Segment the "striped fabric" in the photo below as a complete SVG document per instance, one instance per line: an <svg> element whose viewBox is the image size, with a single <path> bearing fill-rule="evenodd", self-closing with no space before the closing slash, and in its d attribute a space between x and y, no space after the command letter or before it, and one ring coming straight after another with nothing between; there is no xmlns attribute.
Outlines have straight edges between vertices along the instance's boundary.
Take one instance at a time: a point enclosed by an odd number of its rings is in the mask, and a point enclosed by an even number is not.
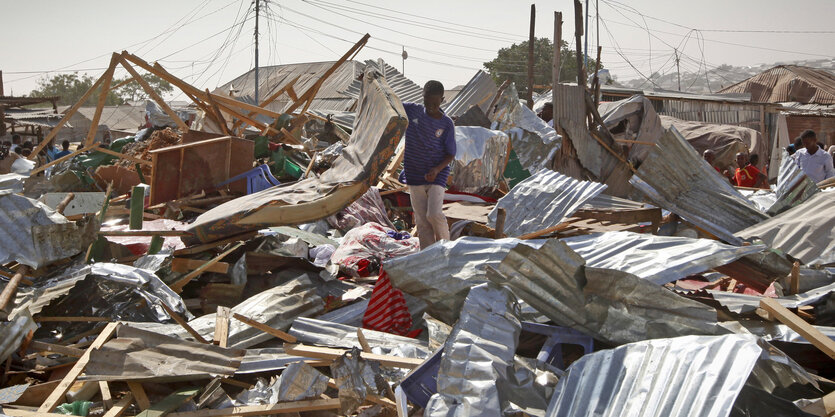
<svg viewBox="0 0 835 417"><path fill-rule="evenodd" d="M373 290L372 295L363 319L363 328L400 335L406 335L412 325L412 320L404 297L401 291L391 286L390 280L385 272L381 268L381 273Z"/></svg>
<svg viewBox="0 0 835 417"><path fill-rule="evenodd" d="M424 185L435 184L446 188L446 183L450 170L449 166L445 168L438 174L433 182L429 183L424 179L424 175L431 169L440 164L447 155L456 155L456 145L454 135L454 125L451 119L445 115L440 120L427 115L423 105L412 103L403 103L409 122L405 135L404 174L406 185Z"/></svg>

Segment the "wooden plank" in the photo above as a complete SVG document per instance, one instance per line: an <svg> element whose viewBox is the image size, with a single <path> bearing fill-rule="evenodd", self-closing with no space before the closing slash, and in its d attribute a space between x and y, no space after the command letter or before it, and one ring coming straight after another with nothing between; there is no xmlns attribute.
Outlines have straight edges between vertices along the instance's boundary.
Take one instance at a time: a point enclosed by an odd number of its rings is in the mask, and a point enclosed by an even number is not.
<svg viewBox="0 0 835 417"><path fill-rule="evenodd" d="M102 86L99 91L99 95L95 111L91 121L90 129L89 129L84 143L87 145L91 144L95 138L101 117L102 111L106 101L110 88L118 56L115 52L111 57L110 64L102 77L103 79Z"/></svg>
<svg viewBox="0 0 835 417"><path fill-rule="evenodd" d="M286 353L296 355L312 358L333 360L338 358L344 354L348 350L317 347L298 344L297 345L285 344L284 347ZM386 366L409 369L413 369L421 365L424 361L423 359L409 358L403 358L394 356L362 353L361 357L368 360L375 360Z"/></svg>
<svg viewBox="0 0 835 417"><path fill-rule="evenodd" d="M216 315L215 328L213 339L214 344L224 348L228 347L228 341L231 310L230 308L222 306L218 306Z"/></svg>
<svg viewBox="0 0 835 417"><path fill-rule="evenodd" d="M100 392L102 397L103 407L105 411L113 407L112 395L111 394L108 382L106 381L99 381L98 383Z"/></svg>
<svg viewBox="0 0 835 417"><path fill-rule="evenodd" d="M133 395L129 392L117 403L105 413L102 417L118 417L122 415L128 408L133 401Z"/></svg>
<svg viewBox="0 0 835 417"><path fill-rule="evenodd" d="M92 351L101 347L116 331L118 327L118 323L109 323L85 352L79 360L70 370L55 389L39 408L38 411L44 413L53 411L58 405L64 401L64 396L75 381L85 368L90 358Z"/></svg>
<svg viewBox="0 0 835 417"><path fill-rule="evenodd" d="M831 392L820 399L802 408L804 412L819 416L825 416L827 417L835 415L835 392Z"/></svg>
<svg viewBox="0 0 835 417"><path fill-rule="evenodd" d="M248 406L242 406L223 409L207 409L196 411L176 413L169 414L170 417L210 417L270 415L308 411L327 410L335 410L340 408L340 403L339 399L332 399L322 399L290 402L275 404Z"/></svg>
<svg viewBox="0 0 835 417"><path fill-rule="evenodd" d="M762 298L760 301L760 307L772 315L779 321L787 326L799 334L816 347L831 358L835 359L835 342L817 329L784 307L776 300L772 298Z"/></svg>
<svg viewBox="0 0 835 417"><path fill-rule="evenodd" d="M133 77L140 85L150 97L151 99L155 101L178 126L182 132L186 132L190 129L156 92L133 67L123 56L119 58L121 64Z"/></svg>
<svg viewBox="0 0 835 417"><path fill-rule="evenodd" d="M234 313L233 316L235 319L244 323L265 333L269 334L286 342L293 343L297 343L297 338L287 333L280 330L267 325L256 321L252 319L241 315L237 313Z"/></svg>
<svg viewBox="0 0 835 417"><path fill-rule="evenodd" d="M361 347L362 347L363 352L370 353L372 353L371 347L368 342L362 330L362 328L357 328L357 337Z"/></svg>
<svg viewBox="0 0 835 417"><path fill-rule="evenodd" d="M194 259L182 258L172 258L172 271L180 273L185 273L196 269L205 264L206 261ZM207 272L214 272L223 274L227 273L230 266L230 264L225 262L218 262L206 269Z"/></svg>
<svg viewBox="0 0 835 417"><path fill-rule="evenodd" d="M127 384L140 410L144 410L149 409L151 405L147 395L141 383L136 381L127 381Z"/></svg>
<svg viewBox="0 0 835 417"><path fill-rule="evenodd" d="M200 275L210 267L215 264L234 251L243 246L244 242L238 242L236 245L207 262L202 266L193 271L170 286L175 292L180 293L184 287L186 285L193 279Z"/></svg>
<svg viewBox="0 0 835 417"><path fill-rule="evenodd" d="M137 417L159 417L164 416L180 407L200 393L201 389L199 388L182 388L169 395L159 402L146 409L137 415Z"/></svg>
<svg viewBox="0 0 835 417"><path fill-rule="evenodd" d="M519 236L518 238L523 240L532 239L545 235L564 230L572 226L572 224L583 219L573 218L561 223L557 225L544 229Z"/></svg>
<svg viewBox="0 0 835 417"><path fill-rule="evenodd" d="M102 143L95 143L77 150L72 153L59 158L52 161L43 165L38 166L31 171L30 176L34 176L39 173L43 171L49 167L54 165L71 159L80 154L99 147Z"/></svg>
<svg viewBox="0 0 835 417"><path fill-rule="evenodd" d="M248 241L257 235L256 231L248 232L221 240L177 250L174 251L173 255L175 256L196 254L216 247L237 241Z"/></svg>
<svg viewBox="0 0 835 417"><path fill-rule="evenodd" d="M790 275L790 294L799 294L799 271L800 265L798 261L795 261L793 264Z"/></svg>
<svg viewBox="0 0 835 417"><path fill-rule="evenodd" d="M36 351L58 353L68 356L81 358L84 354L84 350L65 346L47 343L35 340L30 343L29 348Z"/></svg>
<svg viewBox="0 0 835 417"><path fill-rule="evenodd" d="M123 159L133 162L149 166L153 166L153 163L150 161L138 158L111 150L107 148L100 147L96 149L95 148L95 152L99 152L111 155Z"/></svg>
<svg viewBox="0 0 835 417"><path fill-rule="evenodd" d="M198 341L204 343L208 344L210 343L206 340L195 330L177 313L172 309L164 302L160 302L160 304L163 308L169 315L173 319L190 334Z"/></svg>
<svg viewBox="0 0 835 417"><path fill-rule="evenodd" d="M46 322L109 322L113 320L108 317L85 317L81 316L63 317L44 316L34 318L35 323Z"/></svg>
<svg viewBox="0 0 835 417"><path fill-rule="evenodd" d="M8 305L14 296L20 283L25 275L29 274L30 268L23 264L12 277L3 289L2 293L0 293L0 311L6 311Z"/></svg>
<svg viewBox="0 0 835 417"><path fill-rule="evenodd" d="M164 236L171 237L190 236L190 233L180 230L111 230L109 231L99 231L97 235L104 236Z"/></svg>

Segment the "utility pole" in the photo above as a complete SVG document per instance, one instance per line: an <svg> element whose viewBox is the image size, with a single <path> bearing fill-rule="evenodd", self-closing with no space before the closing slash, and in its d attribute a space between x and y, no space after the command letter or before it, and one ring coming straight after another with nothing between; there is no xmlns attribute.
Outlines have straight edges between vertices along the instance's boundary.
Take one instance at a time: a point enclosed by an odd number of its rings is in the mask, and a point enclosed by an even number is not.
<svg viewBox="0 0 835 417"><path fill-rule="evenodd" d="M586 0L585 5L586 12L585 15L584 32L586 36L584 40L584 67L588 67L588 36L589 30L588 32L589 12L589 0Z"/></svg>
<svg viewBox="0 0 835 417"><path fill-rule="evenodd" d="M679 57L677 53L677 49L674 49L675 59L677 71L678 85L678 91L681 92L681 82L680 78Z"/></svg>
<svg viewBox="0 0 835 417"><path fill-rule="evenodd" d="M582 3L578 0L574 0L575 16L575 31L576 49L577 75L578 85L585 87L586 83L583 59L582 55L582 37L584 33L583 24L583 20Z"/></svg>
<svg viewBox="0 0 835 417"><path fill-rule="evenodd" d="M401 72L405 77L405 61L408 57L408 53L405 50L405 46L402 46L402 55L401 53L402 61Z"/></svg>
<svg viewBox="0 0 835 417"><path fill-rule="evenodd" d="M255 0L255 34L254 32L255 40L255 58L254 62L255 70L255 85L254 94L255 104L259 106L259 38L259 20L260 4L260 0Z"/></svg>
<svg viewBox="0 0 835 417"><path fill-rule="evenodd" d="M553 56L552 79L552 100L553 105L552 116L554 121L553 126L558 132L560 128L557 117L561 113L556 110L562 107L557 103L559 103L557 95L559 85L559 81L561 58L562 28L562 12L554 12L554 47Z"/></svg>
<svg viewBox="0 0 835 417"><path fill-rule="evenodd" d="M4 108L0 106L0 136L6 135L5 119L5 115ZM0 96L4 96L4 86L2 72L0 69Z"/></svg>
<svg viewBox="0 0 835 417"><path fill-rule="evenodd" d="M527 69L527 90L526 94L527 104L529 108L533 109L533 97L532 97L534 82L533 70L535 34L535 4L531 4L530 21L529 41Z"/></svg>

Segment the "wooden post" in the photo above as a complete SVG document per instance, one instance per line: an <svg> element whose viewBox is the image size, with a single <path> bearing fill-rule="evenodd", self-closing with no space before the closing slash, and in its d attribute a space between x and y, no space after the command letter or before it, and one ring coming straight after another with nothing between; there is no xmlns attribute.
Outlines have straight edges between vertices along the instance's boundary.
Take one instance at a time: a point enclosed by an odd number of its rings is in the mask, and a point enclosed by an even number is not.
<svg viewBox="0 0 835 417"><path fill-rule="evenodd" d="M95 112L91 121L91 125L85 141L85 145L90 145L95 138L100 120L102 111L109 93L115 67L118 58L118 54L112 53L110 64L102 78L103 80L99 95Z"/></svg>
<svg viewBox="0 0 835 417"><path fill-rule="evenodd" d="M556 109L557 93L559 82L561 59L562 27L562 12L554 12L554 49L553 56L552 79L552 102L554 105L553 115L556 116ZM556 130L558 125L556 117L553 124Z"/></svg>
<svg viewBox="0 0 835 417"><path fill-rule="evenodd" d="M228 347L228 341L231 310L230 308L222 306L218 306L217 309L215 323L215 330L213 336L213 343L224 348Z"/></svg>
<svg viewBox="0 0 835 417"><path fill-rule="evenodd" d="M798 261L795 261L792 267L790 277L790 294L799 294L799 267L800 265Z"/></svg>
<svg viewBox="0 0 835 417"><path fill-rule="evenodd" d="M602 47L598 45L597 49L597 53L595 66L595 70L593 78L593 83L594 93L593 91L594 96L593 96L595 107L596 109L599 105L600 100L599 96L600 86L600 82L598 74L600 66L601 55Z"/></svg>
<svg viewBox="0 0 835 417"><path fill-rule="evenodd" d="M497 239L504 237L504 232L503 232L506 216L506 210L503 208L498 208L495 226L495 233L494 238Z"/></svg>
<svg viewBox="0 0 835 417"><path fill-rule="evenodd" d="M63 215L64 212L67 206L71 203L75 196L75 194L71 192L65 196L65 197L56 207L56 212Z"/></svg>
<svg viewBox="0 0 835 417"><path fill-rule="evenodd" d="M579 0L574 0L575 20L576 55L577 65L577 75L578 85L586 87L584 66L583 63L582 40L583 32L583 16L582 5Z"/></svg>
<svg viewBox="0 0 835 417"><path fill-rule="evenodd" d="M0 294L0 311L6 310L7 306L14 296L16 292L17 288L24 276L29 273L29 267L25 265L21 265L18 270L9 281L6 285L3 290Z"/></svg>
<svg viewBox="0 0 835 417"><path fill-rule="evenodd" d="M528 108L533 109L533 98L532 98L534 82L534 73L533 69L534 63L535 26L535 4L531 4L530 11L530 20L528 53L527 62L527 86L526 97Z"/></svg>

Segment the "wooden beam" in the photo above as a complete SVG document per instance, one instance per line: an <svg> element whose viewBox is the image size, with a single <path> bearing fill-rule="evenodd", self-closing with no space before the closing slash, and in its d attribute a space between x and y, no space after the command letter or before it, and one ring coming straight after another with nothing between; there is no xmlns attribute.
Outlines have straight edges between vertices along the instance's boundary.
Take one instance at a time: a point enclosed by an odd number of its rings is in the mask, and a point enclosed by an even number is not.
<svg viewBox="0 0 835 417"><path fill-rule="evenodd" d="M372 351L371 347L366 338L362 330L362 328L357 328L357 335L358 341L361 347L362 347L362 351L366 353L372 353Z"/></svg>
<svg viewBox="0 0 835 417"><path fill-rule="evenodd" d="M54 317L50 316L41 316L34 319L35 323L50 322L109 322L114 320L108 317L94 317L90 316L86 317L80 316L66 316L68 317L58 316Z"/></svg>
<svg viewBox="0 0 835 417"><path fill-rule="evenodd" d="M235 319L244 323L265 333L269 334L282 340L286 342L293 343L297 343L297 338L287 333L280 330L259 322L247 317L241 315L237 313L234 313L233 316Z"/></svg>
<svg viewBox="0 0 835 417"><path fill-rule="evenodd" d="M220 110L216 102L212 98L209 93L209 89L206 89L206 99L209 105L209 108L215 117L216 121L224 134L231 136L232 134L229 129L227 123Z"/></svg>
<svg viewBox="0 0 835 417"><path fill-rule="evenodd" d="M36 351L42 351L54 353L59 353L67 356L80 358L84 355L84 350L71 347L47 343L34 340L30 343L29 348Z"/></svg>
<svg viewBox="0 0 835 417"><path fill-rule="evenodd" d="M95 143L77 150L72 153L35 168L31 171L30 176L34 176L39 173L43 171L49 167L65 161L69 160L82 153L98 147L102 144L99 143Z"/></svg>
<svg viewBox="0 0 835 417"><path fill-rule="evenodd" d="M800 264L797 260L793 264L790 275L790 294L799 294L799 272Z"/></svg>
<svg viewBox="0 0 835 417"><path fill-rule="evenodd" d="M340 408L340 399L323 399L289 402L275 404L233 407L224 409L207 409L196 411L175 413L169 414L169 417L210 417L270 415L308 411L327 410L335 410Z"/></svg>
<svg viewBox="0 0 835 417"><path fill-rule="evenodd" d="M102 76L103 80L101 90L100 88L97 104L85 142L85 146L91 144L95 138L101 117L102 111L109 93L115 67L118 57L117 53L112 53L110 64L108 67L104 75Z"/></svg>
<svg viewBox="0 0 835 417"><path fill-rule="evenodd" d="M178 258L172 258L172 264L171 268L173 272L184 273L194 270L205 264L205 261L196 259ZM228 272L230 264L225 262L217 262L206 270L206 272L212 272L224 274Z"/></svg>
<svg viewBox="0 0 835 417"><path fill-rule="evenodd" d="M99 381L98 383L100 392L102 397L103 407L105 411L113 407L112 395L111 394L108 382L106 381Z"/></svg>
<svg viewBox="0 0 835 417"><path fill-rule="evenodd" d="M195 330L176 312L171 308L164 302L160 302L160 304L170 317L197 340L197 341L208 344L210 343L205 339Z"/></svg>
<svg viewBox="0 0 835 417"><path fill-rule="evenodd" d="M109 323L99 335L76 363L64 377L55 389L38 409L38 413L43 413L52 412L59 404L64 402L66 393L78 377L84 370L90 358L92 351L101 348L110 338L116 331L119 325L118 323Z"/></svg>
<svg viewBox="0 0 835 417"><path fill-rule="evenodd" d="M97 235L104 236L160 236L173 237L190 236L188 232L180 230L112 230L110 231L99 231Z"/></svg>
<svg viewBox="0 0 835 417"><path fill-rule="evenodd" d="M121 64L133 77L151 98L153 100L159 105L178 126L183 133L188 132L189 128L179 117L144 79L122 55L119 58Z"/></svg>
<svg viewBox="0 0 835 417"><path fill-rule="evenodd" d="M237 249L243 246L244 242L238 242L236 245L217 256L182 278L170 286L175 292L180 293L184 287L186 285L192 280L204 272L209 268Z"/></svg>
<svg viewBox="0 0 835 417"><path fill-rule="evenodd" d="M12 300L23 277L30 272L30 268L23 264L12 277L3 289L2 293L0 293L0 311L6 311L8 305Z"/></svg>
<svg viewBox="0 0 835 417"><path fill-rule="evenodd" d="M342 356L348 350L317 347L298 344L297 345L285 344L284 347L286 353L293 355L297 355L312 358L334 360ZM384 366L413 369L421 365L425 361L422 359L396 357L396 356L361 353L363 359L379 361Z"/></svg>
<svg viewBox="0 0 835 417"><path fill-rule="evenodd" d="M215 322L215 328L213 336L213 343L224 348L228 347L228 341L231 310L230 308L218 305Z"/></svg>
<svg viewBox="0 0 835 417"><path fill-rule="evenodd" d="M123 398L105 413L102 417L118 417L122 415L128 408L133 401L133 397L132 393L128 392Z"/></svg>
<svg viewBox="0 0 835 417"><path fill-rule="evenodd" d="M256 231L244 233L221 240L178 250L174 250L173 256L191 255L205 251L219 246L228 244L237 241L248 241L257 235Z"/></svg>
<svg viewBox="0 0 835 417"><path fill-rule="evenodd" d="M147 395L141 383L136 381L127 381L127 384L140 410L145 410L150 408L151 404Z"/></svg>
<svg viewBox="0 0 835 417"><path fill-rule="evenodd" d="M153 165L151 161L146 160L138 158L121 153L105 148L100 147L94 150L95 152L99 152L111 155L123 159L133 162L149 166Z"/></svg>
<svg viewBox="0 0 835 417"><path fill-rule="evenodd" d="M760 301L760 307L772 315L779 321L787 326L799 334L816 347L831 358L835 360L835 342L817 329L784 307L776 300L772 298L762 298Z"/></svg>

